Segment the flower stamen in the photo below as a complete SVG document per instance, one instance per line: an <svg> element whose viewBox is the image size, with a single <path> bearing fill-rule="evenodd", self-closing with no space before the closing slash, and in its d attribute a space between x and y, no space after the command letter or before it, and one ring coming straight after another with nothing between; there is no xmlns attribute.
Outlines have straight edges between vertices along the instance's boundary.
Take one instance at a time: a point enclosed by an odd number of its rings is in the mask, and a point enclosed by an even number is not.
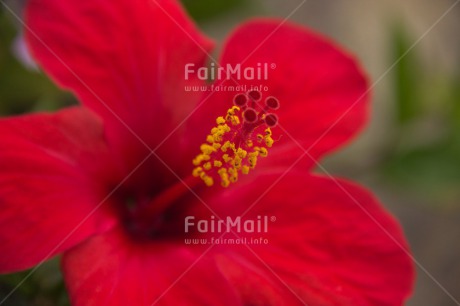
<svg viewBox="0 0 460 306"><path fill-rule="evenodd" d="M216 118L216 126L212 128L210 133L206 138L206 142L200 146L201 153L192 160L195 167L192 172L193 177L199 177L208 186L213 186L216 181L220 181L220 186L227 187L232 183L237 182L240 174L247 175L250 171L256 167L259 158L263 158L268 156L268 149L272 147L274 143L271 129L277 125L278 121L278 117L272 113L266 113L270 110L275 110L279 108L280 104L276 98L272 97L268 97L265 101L265 107L259 107L258 103L262 98L262 94L258 91L251 91L246 94L242 93L236 95L233 100L233 105L227 112L226 116Z"/></svg>

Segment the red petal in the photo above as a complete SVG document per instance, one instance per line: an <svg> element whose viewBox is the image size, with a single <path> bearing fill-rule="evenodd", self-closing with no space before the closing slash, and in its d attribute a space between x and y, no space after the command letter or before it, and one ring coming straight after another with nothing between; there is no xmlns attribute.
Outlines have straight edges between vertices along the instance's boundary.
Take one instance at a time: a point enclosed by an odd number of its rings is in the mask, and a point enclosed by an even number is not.
<svg viewBox="0 0 460 306"><path fill-rule="evenodd" d="M246 304L257 304L257 300L268 305L295 305L302 301L308 305L402 305L411 292L414 278L414 273L406 241L398 223L381 206L371 194L362 188L344 181L338 181L346 192L330 179L297 174L288 174L273 189L269 188L280 174L258 176L257 183L237 185L234 189L209 197L204 197L204 201L211 205L221 218L241 216L249 207L249 212L242 220L257 220L258 216L276 217L276 221L268 223L268 233L240 233L239 237L268 239L268 244L248 245L263 263L245 246L223 245L212 251L219 254L221 267L242 295ZM204 208L201 213L195 212L196 218L209 220L211 213ZM232 234L228 234L223 238L237 238ZM199 235L195 238L207 238Z"/></svg>
<svg viewBox="0 0 460 306"><path fill-rule="evenodd" d="M103 0L85 1L31 0L28 5L27 16L27 38L34 55L43 68L62 86L72 90L84 104L102 116L107 127L109 142L118 149L127 162L127 171L132 170L148 153L138 138L132 135L131 130L144 142L153 149L187 115L199 99L201 95L183 91L185 85L197 85L203 83L195 77L185 80L184 69L186 62L200 67L204 65L206 58L205 50L210 50L211 42L201 35L176 2L172 0L161 0L155 1L141 0L133 1L129 0L111 1Z"/></svg>
<svg viewBox="0 0 460 306"><path fill-rule="evenodd" d="M115 230L109 233L96 237L65 254L63 258L63 266L65 279L69 290L72 303L77 306L108 305L114 306L131 305L147 306L152 305L240 305L236 295L229 283L210 261L209 256L199 259L205 250L201 249L188 249L183 245L177 245L169 241L150 243L135 242L121 231Z"/></svg>
<svg viewBox="0 0 460 306"><path fill-rule="evenodd" d="M280 127L274 130L274 139L281 137L274 147L272 153L279 150L283 159L286 150L297 150L299 146L291 140L290 135L306 149L311 149L311 155L317 158L341 145L347 141L361 129L366 121L369 96L367 93L368 87L365 76L353 58L333 43L305 28L275 20L259 20L242 25L230 37L225 46L221 61L221 67L241 65L242 69L268 64L268 80L227 80L223 85L266 86L268 91L263 91L264 97L274 96L280 100L281 108L275 112L279 115L279 125L288 132L286 134ZM222 91L214 94L206 104L209 112L214 113L222 112L225 106L229 106L235 93ZM270 68L270 64L276 64L275 70Z"/></svg>
<svg viewBox="0 0 460 306"><path fill-rule="evenodd" d="M204 201L214 209L221 218L239 216L255 202L264 191L269 191L242 219L257 220L258 216L276 217L276 221L268 223L268 233L240 233L238 237L257 239L261 237L268 240L268 244L249 245L254 253L243 245L216 244L205 254L209 245L184 244L183 235L177 235L178 229L154 241L148 242L137 241L118 230L93 238L86 243L68 252L64 258L65 278L75 305L122 305L131 300L135 305L150 305L173 284L172 289L161 298L159 305L178 305L187 302L191 305L209 304L250 305L373 305L401 305L411 292L414 275L407 244L398 224L368 192L359 187L344 181L338 181L356 201L351 198L331 180L299 174L288 174L272 189L268 189L280 174L258 176L257 184L241 184L224 192L202 194ZM200 203L195 203L195 209L190 209L194 203L188 201L187 211L181 211L176 224L183 230L185 216L195 216L195 220L211 220L211 212ZM196 232L185 237L202 239L219 238L221 234L213 233L201 234ZM178 282L173 283L184 271L188 271ZM231 233L222 238L238 238ZM231 286L240 299L235 298ZM223 279L222 274L226 277L230 285Z"/></svg>
<svg viewBox="0 0 460 306"><path fill-rule="evenodd" d="M74 108L51 115L33 115L0 121L0 133L2 137L0 144L0 254L0 272L8 272L28 268L43 260L71 247L95 233L103 232L113 225L113 218L108 214L105 205L89 215L107 194L103 194L103 187L95 181L103 181L115 176L109 164L110 158L107 154L100 121L87 111Z"/></svg>

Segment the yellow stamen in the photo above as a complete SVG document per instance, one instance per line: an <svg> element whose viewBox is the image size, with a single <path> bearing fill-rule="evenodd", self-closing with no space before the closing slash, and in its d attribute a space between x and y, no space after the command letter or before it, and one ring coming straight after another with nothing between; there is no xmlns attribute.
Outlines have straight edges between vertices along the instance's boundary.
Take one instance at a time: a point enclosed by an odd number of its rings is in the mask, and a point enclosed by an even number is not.
<svg viewBox="0 0 460 306"><path fill-rule="evenodd" d="M204 170L205 170L209 171L212 167L211 162L208 162L203 165Z"/></svg>
<svg viewBox="0 0 460 306"><path fill-rule="evenodd" d="M232 106L227 112L226 116L217 117L215 127L211 129L210 133L206 138L206 142L200 146L201 155L200 153L192 160L195 167L192 172L192 176L201 178L207 186L213 186L215 181L220 181L220 186L227 187L232 183L238 182L239 174L247 175L251 169L255 169L259 157L263 158L268 156L268 148L272 147L274 143L272 136L272 131L268 125L263 125L266 115L262 112L257 114L258 118L256 122L248 120L243 114L245 112L246 106L241 109L237 106ZM255 112L250 109L251 115Z"/></svg>

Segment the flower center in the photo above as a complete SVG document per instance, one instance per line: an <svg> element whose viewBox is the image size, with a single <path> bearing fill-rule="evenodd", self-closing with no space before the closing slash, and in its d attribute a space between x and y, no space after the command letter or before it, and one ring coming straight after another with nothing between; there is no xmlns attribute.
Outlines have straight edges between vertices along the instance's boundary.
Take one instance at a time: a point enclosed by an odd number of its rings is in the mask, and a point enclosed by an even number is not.
<svg viewBox="0 0 460 306"><path fill-rule="evenodd" d="M132 238L139 242L163 239L171 239L182 238L183 233L183 221L187 213L186 206L190 203L192 195L187 188L192 188L201 183L190 175L181 181L162 189L158 193L152 194L139 193L138 191L129 189L121 188L113 195L113 199L126 231Z"/></svg>
<svg viewBox="0 0 460 306"><path fill-rule="evenodd" d="M280 105L279 101L274 97L266 97L264 107L259 103L262 99L262 94L258 91L251 91L245 94L241 93L236 95L233 100L234 105L227 112L225 117L221 116L216 119L216 125L207 137L205 142L200 146L201 154L197 155L193 161L194 168L192 174L195 177L200 177L207 186L213 186L216 181L220 181L221 186L226 187L237 181L240 174L247 175L250 170L255 168L259 157L265 158L268 154L268 149L271 148L274 142L271 129L277 125L278 121L278 117L269 111L278 109Z"/></svg>

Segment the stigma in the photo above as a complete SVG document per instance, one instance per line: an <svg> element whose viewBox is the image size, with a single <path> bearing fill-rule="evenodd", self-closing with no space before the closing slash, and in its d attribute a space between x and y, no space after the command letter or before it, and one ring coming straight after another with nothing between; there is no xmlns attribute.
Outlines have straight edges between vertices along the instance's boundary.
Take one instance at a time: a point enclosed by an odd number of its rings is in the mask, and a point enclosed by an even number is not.
<svg viewBox="0 0 460 306"><path fill-rule="evenodd" d="M277 125L278 117L272 111L277 110L281 104L274 96L267 97L262 104L262 94L258 91L249 91L251 92L236 94L233 100L233 106L229 108L226 114L216 119L216 126L212 128L204 143L200 147L201 153L194 158L192 175L201 179L209 187L217 183L226 188L232 183L237 182L240 175L246 175L256 167L259 158L264 158L268 156L268 150L273 146L274 142L271 129Z"/></svg>

